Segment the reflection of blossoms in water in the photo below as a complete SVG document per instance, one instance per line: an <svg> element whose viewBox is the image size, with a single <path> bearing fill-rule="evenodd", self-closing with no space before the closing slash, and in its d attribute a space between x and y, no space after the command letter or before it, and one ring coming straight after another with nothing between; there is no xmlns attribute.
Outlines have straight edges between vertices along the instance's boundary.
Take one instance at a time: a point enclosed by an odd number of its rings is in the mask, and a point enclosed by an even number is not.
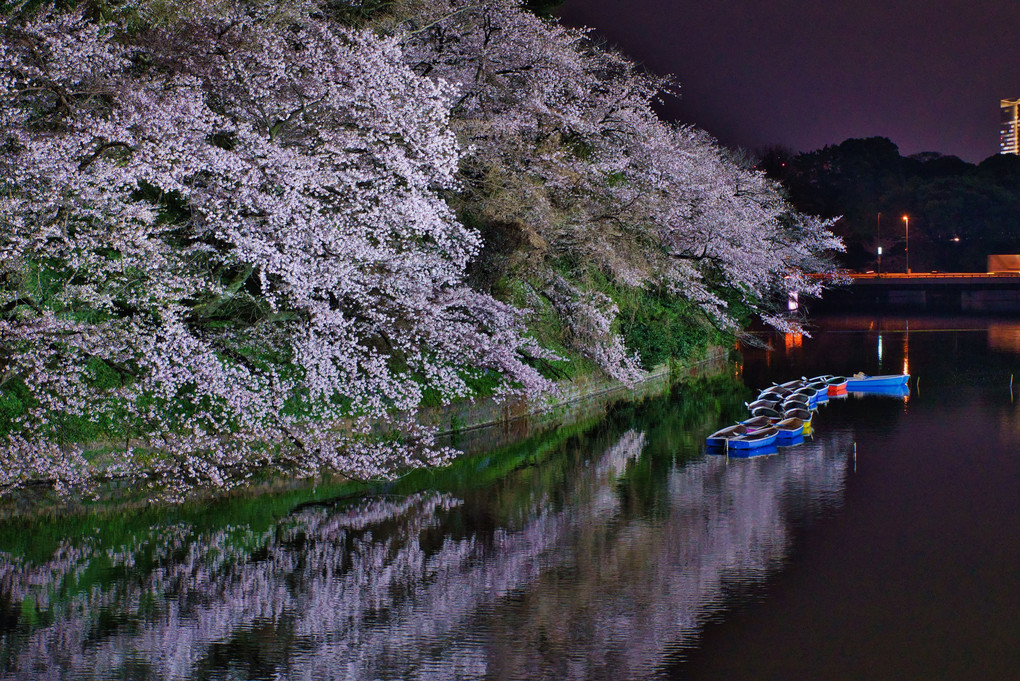
<svg viewBox="0 0 1020 681"><path fill-rule="evenodd" d="M689 640L708 611L718 607L727 580L739 575L760 578L781 558L789 541L786 509L791 497L840 498L846 460L827 443L782 456L730 463L713 457L667 471L662 490L663 513L652 518L628 517L619 490L630 465L644 451L645 434L631 430L555 488L532 494L514 510L515 525L475 531L465 519L476 511L448 495L428 494L368 500L354 507L307 507L260 534L239 526L204 533L186 524L160 527L130 546L107 548L87 539L62 545L46 564L30 565L9 557L0 566L0 604L34 603L41 615L31 631L25 623L1 633L6 678L189 678L215 676L334 679L627 678L646 675L670 648ZM96 581L93 573L104 565L106 579Z"/></svg>
<svg viewBox="0 0 1020 681"><path fill-rule="evenodd" d="M668 510L662 517L630 519L624 526L606 526L601 532L579 537L572 551L573 578L570 583L549 574L531 587L526 601L494 616L488 642L495 652L488 674L489 678L625 679L650 677L669 653L691 645L706 618L725 608L730 585L758 583L782 562L789 543L790 507L811 498L809 514L841 503L846 477L846 447L839 435L828 435L826 441L810 444L781 455L749 460L728 461L723 457L708 457L670 471L665 484ZM557 603L556 609L544 608L543 603Z"/></svg>
<svg viewBox="0 0 1020 681"><path fill-rule="evenodd" d="M20 678L64 678L70 669L80 678L105 678L122 675L126 667L141 662L158 678L186 678L204 666L213 647L230 642L238 633L258 629L286 629L302 649L315 644L314 635L346 636L344 630L392 607L403 582L416 579L424 568L424 554L417 542L420 532L436 524L438 515L461 503L446 495L416 495L402 499L375 499L336 513L324 508L307 509L260 535L230 526L204 536L183 525L163 526L130 546L105 549L90 539L61 545L46 564L33 566L8 556L0 565L0 599L9 603L31 603L53 624L33 630L24 642L14 643L14 632L4 634L3 648L18 651L4 671ZM82 577L91 569L119 576L81 592ZM135 565L141 555L152 568L143 573ZM454 554L471 546L449 546Z"/></svg>

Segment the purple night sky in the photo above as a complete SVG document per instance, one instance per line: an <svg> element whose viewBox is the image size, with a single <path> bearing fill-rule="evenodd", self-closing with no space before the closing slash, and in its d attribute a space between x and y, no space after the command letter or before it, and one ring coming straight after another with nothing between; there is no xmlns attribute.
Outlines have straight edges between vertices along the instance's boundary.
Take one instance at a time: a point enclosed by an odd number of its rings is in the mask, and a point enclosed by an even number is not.
<svg viewBox="0 0 1020 681"><path fill-rule="evenodd" d="M1015 0L857 0L840 2L733 0L714 2L655 0L566 0L559 13L567 25L588 26L653 72L673 74L679 81L682 100L668 103L666 116L702 127L725 144L750 149L777 143L804 152L853 137L885 136L898 145L902 155L934 150L975 163L998 152L999 99L1020 97L1020 58L1015 47L1020 34L1020 4Z"/></svg>

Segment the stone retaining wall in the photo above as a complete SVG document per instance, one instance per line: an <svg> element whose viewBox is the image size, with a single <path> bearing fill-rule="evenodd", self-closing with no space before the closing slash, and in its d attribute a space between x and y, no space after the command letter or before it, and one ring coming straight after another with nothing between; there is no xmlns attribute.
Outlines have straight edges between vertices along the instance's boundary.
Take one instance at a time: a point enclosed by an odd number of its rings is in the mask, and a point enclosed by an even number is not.
<svg viewBox="0 0 1020 681"><path fill-rule="evenodd" d="M630 401L641 400L663 394L676 382L702 375L712 375L725 371L729 364L729 348L710 347L702 359L690 362L672 373L667 365L656 366L641 382L630 385L607 379L586 378L559 383L559 396L534 399L520 398L500 403L492 398L421 411L419 418L423 424L439 427L445 438L459 450L469 453L520 440L552 427L605 413L609 406L621 400Z"/></svg>

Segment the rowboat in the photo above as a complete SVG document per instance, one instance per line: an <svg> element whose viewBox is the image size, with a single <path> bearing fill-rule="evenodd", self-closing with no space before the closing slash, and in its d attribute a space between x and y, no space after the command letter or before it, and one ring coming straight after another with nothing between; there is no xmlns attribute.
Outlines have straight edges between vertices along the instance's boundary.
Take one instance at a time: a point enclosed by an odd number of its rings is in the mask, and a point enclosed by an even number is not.
<svg viewBox="0 0 1020 681"><path fill-rule="evenodd" d="M741 424L745 426L749 432L762 429L771 426L777 419L764 416L758 416L742 421Z"/></svg>
<svg viewBox="0 0 1020 681"><path fill-rule="evenodd" d="M781 398L793 392L794 389L780 386L773 386L764 389L758 394L758 399L766 399L772 397L777 397Z"/></svg>
<svg viewBox="0 0 1020 681"><path fill-rule="evenodd" d="M798 418L806 423L810 423L812 418L811 410L795 408L793 409L787 409L783 411L784 418Z"/></svg>
<svg viewBox="0 0 1020 681"><path fill-rule="evenodd" d="M728 445L730 450L741 450L752 449L772 445L776 442L779 432L775 427L769 426L730 439Z"/></svg>
<svg viewBox="0 0 1020 681"><path fill-rule="evenodd" d="M844 377L832 377L826 381L827 387L827 394L831 396L847 393L847 379Z"/></svg>
<svg viewBox="0 0 1020 681"><path fill-rule="evenodd" d="M746 404L749 410L752 410L758 407L776 408L783 401L777 397L773 399L759 399Z"/></svg>
<svg viewBox="0 0 1020 681"><path fill-rule="evenodd" d="M793 395L801 395L806 397L810 399L814 399L817 395L820 389L808 386L806 386L798 389L793 392Z"/></svg>
<svg viewBox="0 0 1020 681"><path fill-rule="evenodd" d="M783 415L780 411L772 407L758 406L750 410L751 415L754 417L763 416L775 419L780 419Z"/></svg>
<svg viewBox="0 0 1020 681"><path fill-rule="evenodd" d="M804 420L794 417L790 417L777 422L774 426L778 433L776 443L783 444L802 436L804 428Z"/></svg>
<svg viewBox="0 0 1020 681"><path fill-rule="evenodd" d="M870 376L862 374L858 374L847 378L846 391L855 391L881 387L889 387L906 386L910 378L909 374Z"/></svg>
<svg viewBox="0 0 1020 681"><path fill-rule="evenodd" d="M792 409L797 408L809 410L812 408L811 399L804 396L791 396L786 399L783 402L780 406L782 410Z"/></svg>
<svg viewBox="0 0 1020 681"><path fill-rule="evenodd" d="M830 375L821 375L808 379L809 383L824 383L826 387L826 391L829 396L845 392L845 386L846 378L842 376Z"/></svg>
<svg viewBox="0 0 1020 681"><path fill-rule="evenodd" d="M710 447L725 447L728 440L735 437L748 433L748 428L742 424L737 424L719 430L710 435L706 439L706 445Z"/></svg>

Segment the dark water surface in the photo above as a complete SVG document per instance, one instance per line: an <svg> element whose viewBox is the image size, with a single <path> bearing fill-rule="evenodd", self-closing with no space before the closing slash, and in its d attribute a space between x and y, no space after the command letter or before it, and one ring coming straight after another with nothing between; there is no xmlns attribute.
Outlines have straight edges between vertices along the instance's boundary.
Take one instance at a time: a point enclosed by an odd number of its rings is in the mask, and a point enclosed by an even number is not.
<svg viewBox="0 0 1020 681"><path fill-rule="evenodd" d="M820 321L814 339L777 338L773 352L748 350L730 375L679 387L669 396L616 407L560 430L462 460L448 470L418 474L364 497L280 494L201 505L0 525L0 678L115 679L1007 679L1020 678L1020 410L1010 392L1011 373L1020 370L1020 323L977 319L828 319ZM821 406L812 439L771 456L737 460L703 453L703 436L745 413L741 403L770 382L819 373L902 373L913 374L909 398L853 397Z"/></svg>

